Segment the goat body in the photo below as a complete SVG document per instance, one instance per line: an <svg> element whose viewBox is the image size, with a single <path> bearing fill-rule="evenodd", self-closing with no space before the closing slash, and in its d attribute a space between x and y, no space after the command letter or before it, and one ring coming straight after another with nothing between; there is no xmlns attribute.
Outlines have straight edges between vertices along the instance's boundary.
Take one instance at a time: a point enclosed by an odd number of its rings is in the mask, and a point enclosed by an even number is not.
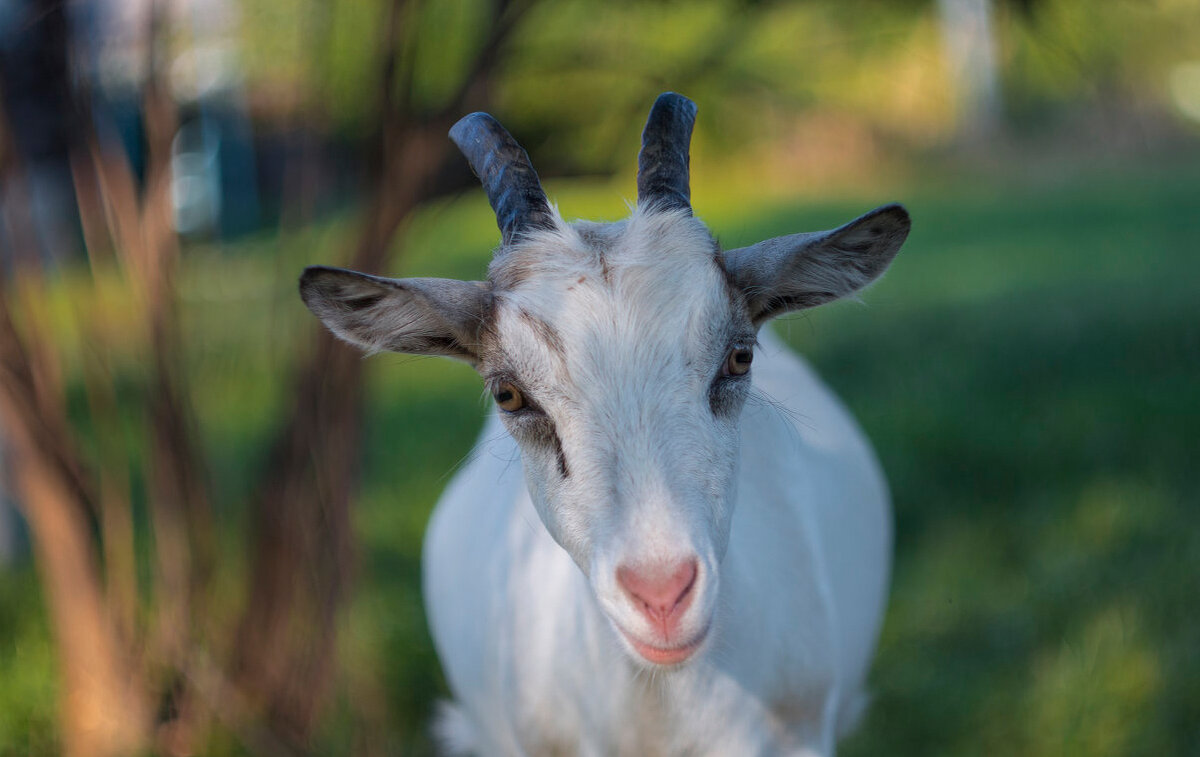
<svg viewBox="0 0 1200 757"><path fill-rule="evenodd" d="M726 252L690 210L686 149L696 106L669 92L656 103L647 122L639 165L639 203L628 219L614 223L565 222L549 204L523 150L489 115L468 115L451 132L487 188L504 238L484 282L381 278L337 269L309 268L300 281L303 300L339 337L366 349L444 355L467 361L480 373L498 404L472 460L449 486L432 519L424 550L424 590L434 639L457 702L444 709L438 730L450 751L488 755L828 755L862 710L866 677L884 605L890 562L890 515L886 486L871 449L845 410L807 366L761 326L780 313L811 307L857 291L883 273L909 232L909 217L900 206L884 206L832 231L791 235Z"/></svg>
<svg viewBox="0 0 1200 757"><path fill-rule="evenodd" d="M676 755L744 755L831 754L835 737L850 729L866 702L863 687L883 609L890 565L891 525L887 491L872 451L848 413L804 361L764 330L754 366L756 388L780 404L750 402L741 420L742 454L729 548L722 566L722 587L709 654L687 667L663 673L646 672L621 649L583 574L541 524L522 476L517 445L493 415L482 432L477 455L453 481L434 512L424 547L424 593L438 651L459 704L445 708L439 730L444 743L456 751L480 754Z"/></svg>

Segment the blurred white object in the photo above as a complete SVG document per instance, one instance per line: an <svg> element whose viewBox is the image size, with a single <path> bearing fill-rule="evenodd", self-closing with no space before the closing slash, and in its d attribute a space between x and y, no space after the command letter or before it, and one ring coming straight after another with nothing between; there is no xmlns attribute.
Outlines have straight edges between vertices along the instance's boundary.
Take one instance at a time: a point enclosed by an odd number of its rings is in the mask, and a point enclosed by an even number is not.
<svg viewBox="0 0 1200 757"><path fill-rule="evenodd" d="M1200 122L1200 62L1194 61L1176 65L1171 71L1169 75L1168 87L1175 107L1183 114L1192 120Z"/></svg>
<svg viewBox="0 0 1200 757"><path fill-rule="evenodd" d="M171 193L175 228L180 234L191 235L213 231L219 222L221 209L221 170L219 158L220 135L201 118L183 125L173 140L171 164Z"/></svg>
<svg viewBox="0 0 1200 757"><path fill-rule="evenodd" d="M989 136L999 128L1002 107L992 17L992 0L938 0L943 42L946 54L947 71L953 82L958 104L960 133L968 139L979 139Z"/></svg>

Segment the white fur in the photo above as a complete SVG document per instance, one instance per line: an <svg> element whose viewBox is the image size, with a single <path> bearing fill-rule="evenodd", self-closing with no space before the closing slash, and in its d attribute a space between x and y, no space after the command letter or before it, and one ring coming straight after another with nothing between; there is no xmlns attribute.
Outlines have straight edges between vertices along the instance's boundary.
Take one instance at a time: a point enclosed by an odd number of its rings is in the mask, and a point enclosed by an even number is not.
<svg viewBox="0 0 1200 757"><path fill-rule="evenodd" d="M490 417L473 460L454 478L433 515L424 546L424 587L430 626L454 696L438 728L447 750L485 755L827 755L864 706L864 686L885 602L890 561L891 525L887 488L870 447L845 409L805 364L765 330L759 333L748 400L743 383L730 390L737 411L721 416L709 406L709 390L733 339L749 328L727 293L704 225L685 214L638 212L619 225L568 224L528 239L494 266L493 279L519 268L519 284L497 293L494 316L500 356L479 367L519 377L525 391L553 420L570 472L562 477L554 453L516 417ZM679 635L708 634L699 654L677 668L657 668L638 658L624 636L651 632L615 582L616 566L677 560L696 555L701 571ZM527 316L552 328L562 349L557 351Z"/></svg>

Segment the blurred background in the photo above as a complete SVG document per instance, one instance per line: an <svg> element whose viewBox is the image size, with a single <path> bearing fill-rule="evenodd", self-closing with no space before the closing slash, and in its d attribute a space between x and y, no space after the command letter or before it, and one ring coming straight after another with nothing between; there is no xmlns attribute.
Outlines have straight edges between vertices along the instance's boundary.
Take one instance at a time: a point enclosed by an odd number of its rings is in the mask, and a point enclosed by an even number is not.
<svg viewBox="0 0 1200 757"><path fill-rule="evenodd" d="M1196 0L658 0L0 0L0 755L432 754L428 717L447 692L424 621L419 585L420 544L428 514L490 410L472 370L450 362L384 355L365 360L324 334L296 297L295 280L304 264L332 264L385 274L480 278L499 235L483 194L445 133L467 111L490 110L525 144L565 218L619 219L634 196L639 131L654 96L668 88L689 95L701 108L692 153L694 207L726 247L839 224L885 201L906 202L915 230L890 273L859 302L832 305L775 324L855 410L888 470L897 510L893 591L872 680L876 700L844 755L1200 755L1200 473L1200 2Z"/></svg>

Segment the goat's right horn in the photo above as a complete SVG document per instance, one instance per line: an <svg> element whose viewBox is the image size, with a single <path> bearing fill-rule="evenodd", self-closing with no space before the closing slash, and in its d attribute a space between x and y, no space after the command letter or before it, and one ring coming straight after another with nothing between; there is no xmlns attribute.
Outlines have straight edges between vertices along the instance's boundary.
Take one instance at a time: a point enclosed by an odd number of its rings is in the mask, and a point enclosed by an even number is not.
<svg viewBox="0 0 1200 757"><path fill-rule="evenodd" d="M642 146L638 160L638 205L664 209L684 209L690 213L689 150L692 131L697 111L696 104L684 96L671 92L666 92L659 96L652 107L643 131Z"/></svg>
<svg viewBox="0 0 1200 757"><path fill-rule="evenodd" d="M489 113L477 112L463 117L451 128L449 135L467 159L473 171L480 179L496 216L504 245L510 244L524 232L531 229L555 229L554 215L527 153L507 131Z"/></svg>

